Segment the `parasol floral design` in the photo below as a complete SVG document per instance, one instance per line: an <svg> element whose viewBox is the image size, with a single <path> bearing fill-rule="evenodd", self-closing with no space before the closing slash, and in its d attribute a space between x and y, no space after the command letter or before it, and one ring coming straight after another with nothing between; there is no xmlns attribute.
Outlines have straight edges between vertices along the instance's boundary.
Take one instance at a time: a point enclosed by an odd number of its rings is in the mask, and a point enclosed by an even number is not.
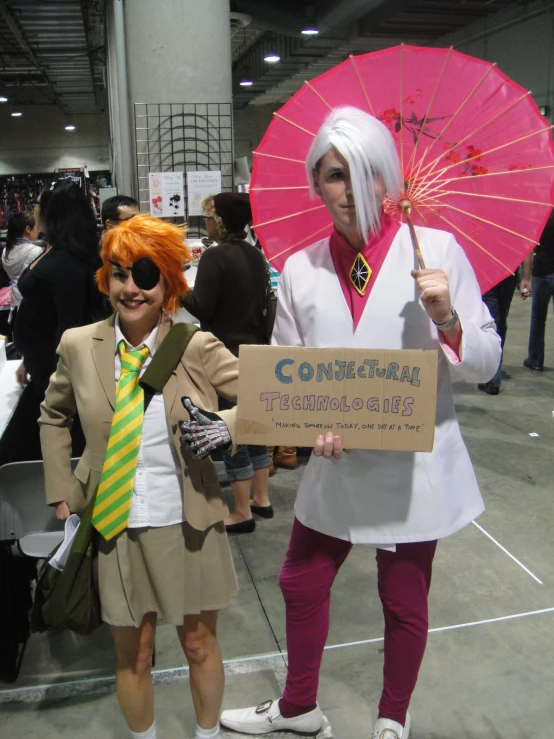
<svg viewBox="0 0 554 739"><path fill-rule="evenodd" d="M538 239L554 204L554 150L551 128L538 109L529 92L517 85L492 64L453 50L402 46L353 57L305 85L278 111L255 154L251 194L256 232L270 261L280 270L289 255L329 234L333 225L321 201L311 200L304 167L306 156L317 130L332 107L351 104L379 118L390 130L398 148L406 187L398 200L386 199L385 210L405 222L407 201L414 224L451 231L466 251L484 291L515 270Z"/></svg>

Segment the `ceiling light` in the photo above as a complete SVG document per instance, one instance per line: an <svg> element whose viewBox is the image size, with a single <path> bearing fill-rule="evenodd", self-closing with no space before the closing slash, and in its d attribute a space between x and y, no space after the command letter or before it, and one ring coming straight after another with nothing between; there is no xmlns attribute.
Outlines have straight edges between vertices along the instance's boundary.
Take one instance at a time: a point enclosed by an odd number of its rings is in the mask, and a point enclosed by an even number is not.
<svg viewBox="0 0 554 739"><path fill-rule="evenodd" d="M70 122L67 122L65 126L65 130L68 131L73 131L76 129L75 125Z"/></svg>
<svg viewBox="0 0 554 739"><path fill-rule="evenodd" d="M18 117L22 116L22 112L18 109L16 108L14 108L11 113L11 116L14 117Z"/></svg>
<svg viewBox="0 0 554 739"><path fill-rule="evenodd" d="M248 87L253 85L253 81L249 79L242 79L239 84L242 86Z"/></svg>
<svg viewBox="0 0 554 739"><path fill-rule="evenodd" d="M280 56L275 53L271 52L264 56L264 61L268 62L269 63L276 63L280 61Z"/></svg>
<svg viewBox="0 0 554 739"><path fill-rule="evenodd" d="M8 99L5 95L1 94L0 95L0 103L4 103L8 102Z"/></svg>
<svg viewBox="0 0 554 739"><path fill-rule="evenodd" d="M319 30L313 26L309 25L302 29L301 33L304 35L317 35L319 34Z"/></svg>

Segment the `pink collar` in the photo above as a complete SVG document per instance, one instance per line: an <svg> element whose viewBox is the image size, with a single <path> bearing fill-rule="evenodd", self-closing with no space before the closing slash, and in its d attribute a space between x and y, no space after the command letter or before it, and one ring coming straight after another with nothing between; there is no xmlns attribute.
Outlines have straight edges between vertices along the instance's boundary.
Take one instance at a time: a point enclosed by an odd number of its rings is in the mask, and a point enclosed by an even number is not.
<svg viewBox="0 0 554 739"><path fill-rule="evenodd" d="M382 265L393 241L400 227L400 223L384 213L381 220L381 229L380 233L371 238L368 244L359 252L351 246L345 238L334 228L330 238L330 251L334 266L348 307L351 313L355 329L356 329L366 304L369 295L375 283ZM363 296L358 293L349 277L353 265L358 253L362 255L371 269L371 275Z"/></svg>

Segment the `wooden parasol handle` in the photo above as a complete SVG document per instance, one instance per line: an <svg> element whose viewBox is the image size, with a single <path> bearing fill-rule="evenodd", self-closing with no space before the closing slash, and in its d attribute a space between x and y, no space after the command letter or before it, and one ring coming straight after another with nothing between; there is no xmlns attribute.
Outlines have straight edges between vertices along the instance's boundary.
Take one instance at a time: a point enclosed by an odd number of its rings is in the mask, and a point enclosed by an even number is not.
<svg viewBox="0 0 554 739"><path fill-rule="evenodd" d="M409 200L402 200L399 205L402 211L406 217L414 250L421 269L426 269L425 263L419 244L416 232L411 219L411 213L412 205Z"/></svg>

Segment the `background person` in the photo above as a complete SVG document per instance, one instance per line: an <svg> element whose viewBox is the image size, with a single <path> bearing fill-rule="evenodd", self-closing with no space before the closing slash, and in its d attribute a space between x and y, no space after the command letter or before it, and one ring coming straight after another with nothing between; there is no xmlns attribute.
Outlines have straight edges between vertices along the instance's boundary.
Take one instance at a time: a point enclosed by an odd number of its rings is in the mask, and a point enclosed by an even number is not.
<svg viewBox="0 0 554 739"><path fill-rule="evenodd" d="M294 469L298 466L297 451L296 447L278 446L267 446L270 458L269 476L276 474L276 467L281 467L289 469ZM280 274L267 259L264 254L268 271L270 289L275 300L277 293ZM262 247L254 231L250 227L250 235L255 246L262 250Z"/></svg>
<svg viewBox="0 0 554 739"><path fill-rule="evenodd" d="M123 195L116 195L105 200L102 205L101 212L101 219L105 229L110 229L131 218L138 214L140 210L138 201L129 196Z"/></svg>
<svg viewBox="0 0 554 739"><path fill-rule="evenodd" d="M507 320L511 304L517 283L517 274L513 274L505 278L483 295L483 301L487 306L491 315L495 322L497 332L501 339L501 346L503 351L507 333ZM483 391L490 395L498 395L502 381L502 365L503 353L502 355L499 366L493 378L487 382L478 384L478 389Z"/></svg>
<svg viewBox="0 0 554 739"><path fill-rule="evenodd" d="M57 362L56 350L64 331L68 328L91 323L101 312L101 297L94 281L94 272L99 263L95 216L86 197L78 185L68 180L62 180L51 190L43 191L34 214L35 220L45 237L46 248L25 270L17 283L22 297L14 327L14 343L23 360L16 373L20 385L27 385L0 442L0 463L41 459L38 420L41 402ZM80 424L76 417L71 430L74 457L80 457L85 443Z"/></svg>
<svg viewBox="0 0 554 739"><path fill-rule="evenodd" d="M315 137L307 157L306 173L313 195L321 199L335 223L332 235L289 257L280 279L273 343L284 346L438 350L437 410L434 449L429 453L357 450L342 456L342 439L330 433L319 437L298 489L292 537L279 580L286 604L288 671L283 697L256 707L222 712L222 725L239 732L256 735L280 731L315 733L322 727L323 715L317 703L319 672L328 631L331 586L354 543L377 547L378 590L385 620L383 688L372 739L408 739L410 724L408 708L425 650L428 630L428 596L437 541L462 529L485 509L456 418L450 375L475 383L489 380L500 362L500 341L465 253L448 232L417 227L421 250L430 269L414 269L415 256L408 228L384 214L382 206L385 193L399 199L403 178L393 136L379 120L353 107L332 109Z"/></svg>
<svg viewBox="0 0 554 739"><path fill-rule="evenodd" d="M11 282L11 310L10 323L13 327L21 299L21 294L18 288L18 280L24 271L43 251L43 247L34 243L38 238L38 225L33 214L21 212L12 215L8 220L7 229L7 239L5 248L2 254L2 265Z"/></svg>
<svg viewBox="0 0 554 739"><path fill-rule="evenodd" d="M178 306L177 296L188 291L182 268L190 256L184 243L182 229L146 215L140 215L105 233L98 276L99 288L109 296L115 314L102 322L64 332L59 348L59 361L45 397L40 418L47 498L61 520L83 508L98 488L92 522L99 531L98 574L102 617L111 627L117 655L116 684L118 701L133 738L156 739L151 662L158 613L175 626L190 667L190 685L198 723L196 738L213 739L219 734L219 719L224 683L223 665L216 635L217 611L226 606L237 592L237 583L223 520L228 513L211 459L199 460L181 448L179 423L189 418L180 401L185 395L204 410L217 410L217 393L236 401L238 360L211 334L196 332L162 393L155 394L144 413L144 395L136 384L172 325L171 315ZM87 444L73 477L71 472L69 428L76 411L81 417ZM222 413L232 429L235 410Z"/></svg>
<svg viewBox="0 0 554 739"><path fill-rule="evenodd" d="M203 201L208 237L219 244L206 250L200 260L193 290L182 299L181 303L189 312L200 320L202 329L211 332L220 339L229 350L238 357L239 344L266 344L266 332L264 312L266 302L267 270L265 258L259 249L246 241L245 227L252 219L249 198L246 193L221 193ZM270 457L266 446L243 446L234 457L223 451L223 458L234 496L234 511L225 521L228 532L249 533L256 529L252 512L269 519L274 515L268 496ZM250 503L251 487L253 488L253 504ZM223 400L221 408L229 407Z"/></svg>
<svg viewBox="0 0 554 739"><path fill-rule="evenodd" d="M18 284L22 297L14 329L14 338L17 349L23 357L24 371L21 375L29 375L40 398L44 396L51 375L55 369L57 360L56 350L65 329L93 322L100 295L94 283L94 272L98 265L98 243L96 233L96 219L83 191L74 182L62 181L50 192L42 193L39 203L40 217L43 223L47 245L45 250L21 275Z"/></svg>
<svg viewBox="0 0 554 739"><path fill-rule="evenodd" d="M546 322L550 301L554 296L554 210L550 216L541 236L539 245L527 255L523 263L523 275L520 286L521 295L524 300L532 294L532 301L530 331L527 356L523 362L524 366L531 370L540 371L544 370L545 336Z"/></svg>

